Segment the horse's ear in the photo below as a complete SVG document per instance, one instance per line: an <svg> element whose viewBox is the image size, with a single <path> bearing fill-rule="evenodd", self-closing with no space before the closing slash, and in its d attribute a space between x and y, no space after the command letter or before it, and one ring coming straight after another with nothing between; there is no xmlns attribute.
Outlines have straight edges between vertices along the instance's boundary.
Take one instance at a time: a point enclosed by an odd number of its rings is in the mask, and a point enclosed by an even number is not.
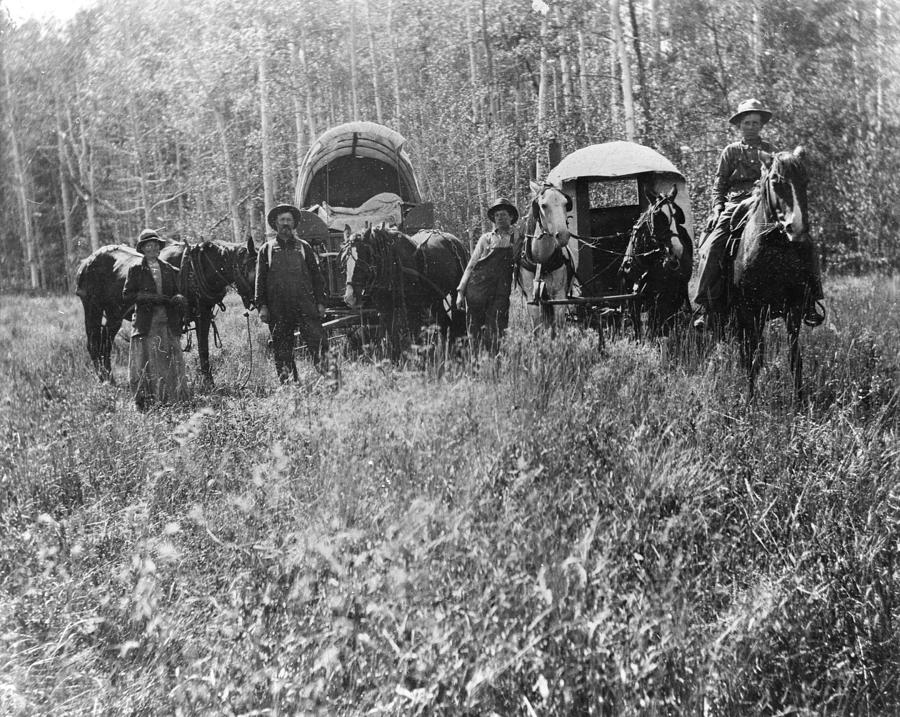
<svg viewBox="0 0 900 717"><path fill-rule="evenodd" d="M536 181L530 180L529 183L532 194L536 196L539 195L542 189L542 185Z"/></svg>
<svg viewBox="0 0 900 717"><path fill-rule="evenodd" d="M246 242L247 250L249 254L255 254L256 252L255 244L252 235L248 233Z"/></svg>
<svg viewBox="0 0 900 717"><path fill-rule="evenodd" d="M344 240L348 242L352 234L349 224L345 224L343 235L344 235Z"/></svg>
<svg viewBox="0 0 900 717"><path fill-rule="evenodd" d="M677 185L673 184L671 189L668 195L668 199L671 201L675 199L677 197L678 189Z"/></svg>

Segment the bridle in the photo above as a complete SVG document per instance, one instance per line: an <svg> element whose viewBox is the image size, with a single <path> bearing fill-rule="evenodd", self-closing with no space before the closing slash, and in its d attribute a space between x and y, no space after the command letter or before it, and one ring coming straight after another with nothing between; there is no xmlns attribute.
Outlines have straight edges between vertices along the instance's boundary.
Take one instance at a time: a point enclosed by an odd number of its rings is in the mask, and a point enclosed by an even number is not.
<svg viewBox="0 0 900 717"><path fill-rule="evenodd" d="M668 255L673 239L681 241L677 229L673 229L673 224L677 224L675 217L674 208L671 215L665 212L665 207L674 205L674 200L668 195L663 195L642 216L632 229L632 234L628 249L625 253L623 268L638 258L647 258L659 255ZM663 214L666 218L665 236L663 238L657 227L657 214ZM641 248L646 245L647 241L641 241L641 237L648 237L654 245L650 249L639 252L635 251L640 244Z"/></svg>

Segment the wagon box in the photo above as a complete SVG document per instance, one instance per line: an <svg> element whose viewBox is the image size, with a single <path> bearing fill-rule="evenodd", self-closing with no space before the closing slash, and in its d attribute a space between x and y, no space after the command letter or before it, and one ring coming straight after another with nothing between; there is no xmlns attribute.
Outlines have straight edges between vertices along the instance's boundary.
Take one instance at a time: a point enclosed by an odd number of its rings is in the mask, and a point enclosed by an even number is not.
<svg viewBox="0 0 900 717"><path fill-rule="evenodd" d="M568 155L548 173L547 182L556 185L572 198L571 227L574 234L583 239L579 244L577 260L577 275L583 297L599 296L620 290L618 270L633 227L639 216L648 207L647 190L660 194L676 186L677 194L675 201L685 214L685 228L693 240L693 222L689 195L683 175L666 157L649 147L626 141L612 141L582 148Z"/></svg>

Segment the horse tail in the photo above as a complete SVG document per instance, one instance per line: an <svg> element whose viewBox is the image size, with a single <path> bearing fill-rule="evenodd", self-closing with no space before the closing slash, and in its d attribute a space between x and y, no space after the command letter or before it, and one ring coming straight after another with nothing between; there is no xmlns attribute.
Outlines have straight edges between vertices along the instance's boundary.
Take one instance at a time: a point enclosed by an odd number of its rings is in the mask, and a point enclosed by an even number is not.
<svg viewBox="0 0 900 717"><path fill-rule="evenodd" d="M75 276L75 281L76 289L75 294L83 300L89 299L89 292L85 285L87 272L92 262L94 256L93 254L79 262Z"/></svg>

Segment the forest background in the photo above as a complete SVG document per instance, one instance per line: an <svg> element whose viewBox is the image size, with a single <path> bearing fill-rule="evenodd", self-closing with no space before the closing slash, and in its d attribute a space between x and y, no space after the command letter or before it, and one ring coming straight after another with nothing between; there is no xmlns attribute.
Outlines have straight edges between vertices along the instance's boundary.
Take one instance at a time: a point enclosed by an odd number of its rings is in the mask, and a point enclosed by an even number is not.
<svg viewBox="0 0 900 717"><path fill-rule="evenodd" d="M591 143L627 138L655 148L673 161L689 179L697 222L705 218L718 151L733 137L726 120L744 97L756 96L776 112L766 136L782 149L803 143L810 152L814 236L832 269L895 268L900 262L896 238L900 217L893 189L900 158L900 54L900 14L894 0L797 0L725 4L706 0L554 0L331 0L327 3L217 0L102 0L65 22L13 21L0 10L0 114L4 126L0 189L0 291L69 291L78 260L105 243L132 242L144 225L192 240L262 238L265 208L292 197L299 164L315 136L334 125L356 119L378 121L403 133L426 197L434 202L440 227L469 238L484 226L484 207L498 193L525 202L530 178L546 175L548 142L556 138L564 154Z"/></svg>

